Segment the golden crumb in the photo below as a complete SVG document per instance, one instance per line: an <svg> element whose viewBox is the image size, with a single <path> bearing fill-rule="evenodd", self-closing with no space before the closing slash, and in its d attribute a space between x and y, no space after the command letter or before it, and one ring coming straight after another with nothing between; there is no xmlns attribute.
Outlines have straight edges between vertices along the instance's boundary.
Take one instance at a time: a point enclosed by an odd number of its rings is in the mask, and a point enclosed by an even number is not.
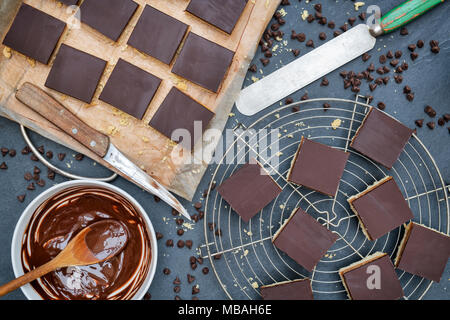
<svg viewBox="0 0 450 320"><path fill-rule="evenodd" d="M27 57L27 61L31 67L35 67L36 63L37 62L33 59Z"/></svg>
<svg viewBox="0 0 450 320"><path fill-rule="evenodd" d="M5 58L10 59L12 55L11 49L8 47L4 47L3 52L3 54Z"/></svg>
<svg viewBox="0 0 450 320"><path fill-rule="evenodd" d="M331 123L331 128L332 126L333 130L335 130L341 126L342 122L342 120L340 119L336 119Z"/></svg>
<svg viewBox="0 0 450 320"><path fill-rule="evenodd" d="M306 20L309 15L309 12L307 10L303 10L302 14L301 15L302 20Z"/></svg>
<svg viewBox="0 0 450 320"><path fill-rule="evenodd" d="M354 5L355 11L358 11L360 7L364 6L366 4L363 2L355 2Z"/></svg>

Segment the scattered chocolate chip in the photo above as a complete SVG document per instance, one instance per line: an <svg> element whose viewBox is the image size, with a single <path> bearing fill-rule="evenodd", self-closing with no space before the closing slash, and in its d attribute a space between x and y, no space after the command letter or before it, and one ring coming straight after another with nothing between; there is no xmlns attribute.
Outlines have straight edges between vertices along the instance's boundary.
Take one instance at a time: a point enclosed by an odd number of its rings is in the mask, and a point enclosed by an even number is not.
<svg viewBox="0 0 450 320"><path fill-rule="evenodd" d="M30 183L27 187L27 191L28 190L32 191L35 190L35 186L34 183Z"/></svg>
<svg viewBox="0 0 450 320"><path fill-rule="evenodd" d="M207 275L209 272L209 268L207 267L205 267L202 269L202 273L205 275Z"/></svg>
<svg viewBox="0 0 450 320"><path fill-rule="evenodd" d="M172 239L168 239L166 242L166 246L169 247L173 247L174 245L173 240Z"/></svg>
<svg viewBox="0 0 450 320"><path fill-rule="evenodd" d="M196 260L201 266L203 263L203 258L201 257L197 257Z"/></svg>
<svg viewBox="0 0 450 320"><path fill-rule="evenodd" d="M315 10L320 13L322 12L322 6L319 2L319 4L315 4L314 7Z"/></svg>
<svg viewBox="0 0 450 320"><path fill-rule="evenodd" d="M333 32L333 36L336 37L337 37L342 34L342 32L338 30L337 30Z"/></svg>
<svg viewBox="0 0 450 320"><path fill-rule="evenodd" d="M212 222L208 223L208 227L210 231L214 231L215 227L215 223L210 223Z"/></svg>
<svg viewBox="0 0 450 320"><path fill-rule="evenodd" d="M383 66L383 73L385 74L390 72L390 70L387 66Z"/></svg>
<svg viewBox="0 0 450 320"><path fill-rule="evenodd" d="M327 18L325 17L321 17L318 22L318 23L322 25L326 25L327 23Z"/></svg>
<svg viewBox="0 0 450 320"><path fill-rule="evenodd" d="M440 47L436 46L431 48L431 52L436 53L434 54L438 54L440 51Z"/></svg>
<svg viewBox="0 0 450 320"><path fill-rule="evenodd" d="M409 66L408 63L404 62L403 62L401 66L402 70L408 70Z"/></svg>
<svg viewBox="0 0 450 320"><path fill-rule="evenodd" d="M344 89L348 89L351 85L351 82L348 80L344 80Z"/></svg>
<svg viewBox="0 0 450 320"><path fill-rule="evenodd" d="M169 275L171 272L169 268L164 268L163 271L164 276L165 275Z"/></svg>
<svg viewBox="0 0 450 320"><path fill-rule="evenodd" d="M314 17L315 15L315 18L319 20L323 17L321 13L319 12L315 12Z"/></svg>
<svg viewBox="0 0 450 320"><path fill-rule="evenodd" d="M80 153L77 153L75 156L75 160L78 161L82 161L84 157L84 155Z"/></svg>
<svg viewBox="0 0 450 320"><path fill-rule="evenodd" d="M200 291L199 287L197 286L199 285L196 285L192 287L192 294L198 294Z"/></svg>
<svg viewBox="0 0 450 320"><path fill-rule="evenodd" d="M414 93L410 93L406 95L406 99L411 102L412 101L414 100Z"/></svg>
<svg viewBox="0 0 450 320"><path fill-rule="evenodd" d="M304 33L300 33L296 35L298 36L296 37L299 42L304 42L306 39L306 35Z"/></svg>
<svg viewBox="0 0 450 320"><path fill-rule="evenodd" d="M252 64L249 68L248 70L255 73L256 71L257 73L257 68L256 64Z"/></svg>
<svg viewBox="0 0 450 320"><path fill-rule="evenodd" d="M38 181L37 180L37 185L41 186L39 187L44 187L45 185L45 181L41 179Z"/></svg>
<svg viewBox="0 0 450 320"><path fill-rule="evenodd" d="M383 102L379 102L377 105L377 107L381 110L385 110L386 106Z"/></svg>
<svg viewBox="0 0 450 320"><path fill-rule="evenodd" d="M396 67L398 65L399 61L400 60L395 59L390 61L390 64L392 67Z"/></svg>
<svg viewBox="0 0 450 320"><path fill-rule="evenodd" d="M374 91L376 89L377 85L376 83L372 83L370 84L369 85L370 91Z"/></svg>
<svg viewBox="0 0 450 320"><path fill-rule="evenodd" d="M177 231L177 235L182 236L184 234L184 230L182 229L178 229Z"/></svg>
<svg viewBox="0 0 450 320"><path fill-rule="evenodd" d="M364 21L366 18L366 13L365 12L361 12L358 16L360 20Z"/></svg>
<svg viewBox="0 0 450 320"><path fill-rule="evenodd" d="M265 52L264 55L266 58L271 58L273 55L271 51L269 50Z"/></svg>
<svg viewBox="0 0 450 320"><path fill-rule="evenodd" d="M424 45L424 41L422 40L418 40L417 42L417 46L418 48L422 48Z"/></svg>
<svg viewBox="0 0 450 320"><path fill-rule="evenodd" d="M202 204L199 202L197 202L194 204L194 208L197 209L197 210L202 208Z"/></svg>
<svg viewBox="0 0 450 320"><path fill-rule="evenodd" d="M445 121L446 122L450 121L450 114L446 113L448 114L444 114L443 117Z"/></svg>
<svg viewBox="0 0 450 320"><path fill-rule="evenodd" d="M321 86L328 86L329 84L329 82L327 78L325 77L324 77L321 82Z"/></svg>
<svg viewBox="0 0 450 320"><path fill-rule="evenodd" d="M46 152L46 156L48 159L52 159L53 157L53 152L52 151L48 151Z"/></svg>
<svg viewBox="0 0 450 320"><path fill-rule="evenodd" d="M24 155L28 155L31 151L30 147L29 146L25 146L22 150L21 153Z"/></svg>
<svg viewBox="0 0 450 320"><path fill-rule="evenodd" d="M332 106L330 104L326 103L324 103L323 106L324 111L326 111Z"/></svg>
<svg viewBox="0 0 450 320"><path fill-rule="evenodd" d="M344 25L340 26L340 29L344 32L346 32L348 29L348 25L346 22Z"/></svg>
<svg viewBox="0 0 450 320"><path fill-rule="evenodd" d="M298 49L293 49L292 52L295 57L296 57L300 54L300 50Z"/></svg>
<svg viewBox="0 0 450 320"><path fill-rule="evenodd" d="M319 39L322 40L326 40L327 37L325 33L323 32L322 31L319 35Z"/></svg>
<svg viewBox="0 0 450 320"><path fill-rule="evenodd" d="M281 5L286 6L286 5L290 5L290 1L288 0L282 0L281 3Z"/></svg>
<svg viewBox="0 0 450 320"><path fill-rule="evenodd" d="M175 286L173 290L175 293L179 293L181 290L180 286Z"/></svg>
<svg viewBox="0 0 450 320"><path fill-rule="evenodd" d="M400 66L399 66L395 69L396 73L403 73L403 68Z"/></svg>
<svg viewBox="0 0 450 320"><path fill-rule="evenodd" d="M417 126L420 128L424 127L423 126L424 119L419 119L415 120L416 127Z"/></svg>
<svg viewBox="0 0 450 320"><path fill-rule="evenodd" d="M430 43L430 47L435 47L439 46L439 42L436 40L430 40L429 45Z"/></svg>
<svg viewBox="0 0 450 320"><path fill-rule="evenodd" d="M384 74L384 71L382 67L378 67L380 68L377 68L376 72L381 75Z"/></svg>
<svg viewBox="0 0 450 320"><path fill-rule="evenodd" d="M40 180L40 175L36 173L33 175L33 180L38 181Z"/></svg>
<svg viewBox="0 0 450 320"><path fill-rule="evenodd" d="M180 218L177 218L175 221L177 225L182 225L184 223L184 219Z"/></svg>
<svg viewBox="0 0 450 320"><path fill-rule="evenodd" d="M269 64L270 60L266 58L260 58L260 60L263 65L263 66L267 66Z"/></svg>
<svg viewBox="0 0 450 320"><path fill-rule="evenodd" d="M412 52L410 55L410 56L413 61L417 59L419 55L417 52Z"/></svg>
<svg viewBox="0 0 450 320"><path fill-rule="evenodd" d="M181 281L179 277L177 276L173 282L174 285L178 285L181 284Z"/></svg>
<svg viewBox="0 0 450 320"><path fill-rule="evenodd" d="M0 165L0 169L3 170L7 170L8 168L7 164L4 162L3 161Z"/></svg>
<svg viewBox="0 0 450 320"><path fill-rule="evenodd" d="M411 93L412 89L407 85L403 88L403 93L407 94L410 93Z"/></svg>
<svg viewBox="0 0 450 320"><path fill-rule="evenodd" d="M389 81L390 77L388 76L384 77L383 76L383 80L382 78L384 84L387 85Z"/></svg>
<svg viewBox="0 0 450 320"><path fill-rule="evenodd" d="M187 280L190 285L193 281L195 281L195 276L193 276L189 274L187 274Z"/></svg>
<svg viewBox="0 0 450 320"><path fill-rule="evenodd" d="M348 18L348 21L351 26L353 26L356 20L356 18L355 17L352 17Z"/></svg>
<svg viewBox="0 0 450 320"><path fill-rule="evenodd" d="M31 181L33 177L33 176L30 172L26 172L24 175L24 179L27 181Z"/></svg>
<svg viewBox="0 0 450 320"><path fill-rule="evenodd" d="M375 82L378 86L379 85L383 84L383 78L380 77L376 79Z"/></svg>
<svg viewBox="0 0 450 320"><path fill-rule="evenodd" d="M159 232L156 232L156 239L159 240L163 238L163 234Z"/></svg>
<svg viewBox="0 0 450 320"><path fill-rule="evenodd" d="M174 300L178 300L176 301L182 300L181 297L180 298L177 294L174 298Z"/></svg>
<svg viewBox="0 0 450 320"><path fill-rule="evenodd" d="M444 126L445 125L445 121L443 117L439 118L437 122L439 126Z"/></svg>
<svg viewBox="0 0 450 320"><path fill-rule="evenodd" d="M428 122L427 125L428 128L432 130L435 128L435 123L433 122Z"/></svg>
<svg viewBox="0 0 450 320"><path fill-rule="evenodd" d="M39 160L35 154L31 154L30 158L31 160L36 162L39 161Z"/></svg>
<svg viewBox="0 0 450 320"><path fill-rule="evenodd" d="M371 54L370 56L367 52L362 55L362 59L365 63L367 61L371 58Z"/></svg>
<svg viewBox="0 0 450 320"><path fill-rule="evenodd" d="M47 177L48 179L53 180L55 179L55 174L56 174L53 170L49 169L48 168Z"/></svg>
<svg viewBox="0 0 450 320"><path fill-rule="evenodd" d="M193 241L191 240L186 240L186 242L185 243L187 248L190 249L191 249L193 245Z"/></svg>
<svg viewBox="0 0 450 320"><path fill-rule="evenodd" d="M436 112L431 106L427 105L424 110L425 113L430 117L434 117L436 116Z"/></svg>
<svg viewBox="0 0 450 320"><path fill-rule="evenodd" d="M408 49L412 52L415 51L416 47L417 47L416 44L412 44L408 45Z"/></svg>
<svg viewBox="0 0 450 320"><path fill-rule="evenodd" d="M39 146L37 149L39 153L43 155L45 151L44 146Z"/></svg>
<svg viewBox="0 0 450 320"><path fill-rule="evenodd" d="M304 101L309 99L308 93L306 93L301 97L301 101Z"/></svg>
<svg viewBox="0 0 450 320"><path fill-rule="evenodd" d="M394 56L393 52L390 50L389 50L386 55L387 58L392 59Z"/></svg>
<svg viewBox="0 0 450 320"><path fill-rule="evenodd" d="M375 66L372 62L367 69L368 72L372 72L375 71Z"/></svg>
<svg viewBox="0 0 450 320"><path fill-rule="evenodd" d="M22 195L17 196L18 201L22 203L23 203L26 197L26 194L22 194Z"/></svg>
<svg viewBox="0 0 450 320"><path fill-rule="evenodd" d="M179 215L179 212L175 209L172 208L172 212L171 210L173 216L175 216Z"/></svg>
<svg viewBox="0 0 450 320"><path fill-rule="evenodd" d="M0 150L3 157L4 157L9 153L9 149L4 147L3 146Z"/></svg>
<svg viewBox="0 0 450 320"><path fill-rule="evenodd" d="M195 256L190 256L189 259L190 264L196 263L196 261L197 261Z"/></svg>
<svg viewBox="0 0 450 320"><path fill-rule="evenodd" d="M33 170L33 173L36 174L40 174L41 172L41 170L37 167L35 166Z"/></svg>
<svg viewBox="0 0 450 320"><path fill-rule="evenodd" d="M15 157L17 153L15 149L10 149L9 152L9 156L11 157Z"/></svg>
<svg viewBox="0 0 450 320"><path fill-rule="evenodd" d="M313 15L311 14L309 14L306 20L307 20L308 23L312 23L315 19Z"/></svg>
<svg viewBox="0 0 450 320"><path fill-rule="evenodd" d="M58 158L61 162L62 161L65 159L66 154L64 153L58 153Z"/></svg>
<svg viewBox="0 0 450 320"><path fill-rule="evenodd" d="M197 264L195 263L193 263L190 265L192 270L196 270L197 266Z"/></svg>
<svg viewBox="0 0 450 320"><path fill-rule="evenodd" d="M222 231L219 227L215 232L215 235L218 236L222 236Z"/></svg>
<svg viewBox="0 0 450 320"><path fill-rule="evenodd" d="M299 106L295 106L293 107L292 107L291 111L294 113L300 111L300 107Z"/></svg>
<svg viewBox="0 0 450 320"><path fill-rule="evenodd" d="M400 75L394 75L394 78L395 82L399 84L402 83L403 79L404 78Z"/></svg>
<svg viewBox="0 0 450 320"><path fill-rule="evenodd" d="M293 99L289 97L290 98L286 98L285 101L285 105L288 105L293 103Z"/></svg>
<svg viewBox="0 0 450 320"><path fill-rule="evenodd" d="M193 214L195 215L191 215L191 218L194 222L198 222L199 218L199 215L197 214Z"/></svg>
<svg viewBox="0 0 450 320"><path fill-rule="evenodd" d="M313 39L312 41L311 39L307 41L306 44L307 47L311 47L314 48L315 47L314 44Z"/></svg>
<svg viewBox="0 0 450 320"><path fill-rule="evenodd" d="M144 298L142 299L146 300L150 300L151 298L151 294L147 292L144 296Z"/></svg>
<svg viewBox="0 0 450 320"><path fill-rule="evenodd" d="M185 244L186 243L182 240L178 240L177 245L178 248L184 248Z"/></svg>
<svg viewBox="0 0 450 320"><path fill-rule="evenodd" d="M385 55L381 55L379 58L379 62L383 64L387 61L387 59Z"/></svg>
<svg viewBox="0 0 450 320"><path fill-rule="evenodd" d="M328 26L330 29L334 29L335 27L335 22L334 21L330 21L328 22Z"/></svg>
<svg viewBox="0 0 450 320"><path fill-rule="evenodd" d="M402 51L398 50L399 51L396 51L394 55L395 55L395 58L399 59L402 55Z"/></svg>
<svg viewBox="0 0 450 320"><path fill-rule="evenodd" d="M409 34L409 33L406 27L402 27L400 31L400 35L404 36Z"/></svg>
<svg viewBox="0 0 450 320"><path fill-rule="evenodd" d="M154 201L157 203L161 201L161 200L158 196L154 195Z"/></svg>
<svg viewBox="0 0 450 320"><path fill-rule="evenodd" d="M348 71L342 71L339 73L342 78L346 78L348 73L346 72Z"/></svg>
<svg viewBox="0 0 450 320"><path fill-rule="evenodd" d="M222 254L217 254L213 256L214 260L220 260L222 256Z"/></svg>

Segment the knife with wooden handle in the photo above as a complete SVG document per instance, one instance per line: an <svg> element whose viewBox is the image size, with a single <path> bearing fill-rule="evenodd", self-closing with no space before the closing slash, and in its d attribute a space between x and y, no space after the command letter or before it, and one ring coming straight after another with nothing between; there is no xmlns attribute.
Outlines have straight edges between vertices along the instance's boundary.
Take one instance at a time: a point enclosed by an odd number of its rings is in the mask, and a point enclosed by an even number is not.
<svg viewBox="0 0 450 320"><path fill-rule="evenodd" d="M243 115L251 116L311 83L321 78L327 74L353 60L374 47L376 42L376 37L393 31L412 21L445 0L409 0L390 11L382 17L379 23L371 27L365 24L360 24L328 42L252 84L242 90L235 105Z"/></svg>
<svg viewBox="0 0 450 320"><path fill-rule="evenodd" d="M99 132L86 124L70 111L52 97L42 90L34 85L27 82L22 85L16 92L16 98L20 101L55 125L57 127L76 140L114 167L130 179L137 185L150 193L157 196L188 219L191 220L190 216L178 200L163 186L157 181L147 174L132 162L115 147L110 141L109 137Z"/></svg>

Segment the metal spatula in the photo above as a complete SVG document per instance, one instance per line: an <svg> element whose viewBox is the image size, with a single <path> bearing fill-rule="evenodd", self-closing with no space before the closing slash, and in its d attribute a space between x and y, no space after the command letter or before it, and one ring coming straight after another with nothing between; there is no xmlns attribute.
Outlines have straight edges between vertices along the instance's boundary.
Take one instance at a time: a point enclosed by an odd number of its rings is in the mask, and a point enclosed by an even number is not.
<svg viewBox="0 0 450 320"><path fill-rule="evenodd" d="M409 0L390 11L380 19L380 23L370 27L365 24L360 24L305 55L242 90L236 104L238 109L242 114L251 116L311 83L372 49L376 42L376 37L393 31L415 19L444 0Z"/></svg>

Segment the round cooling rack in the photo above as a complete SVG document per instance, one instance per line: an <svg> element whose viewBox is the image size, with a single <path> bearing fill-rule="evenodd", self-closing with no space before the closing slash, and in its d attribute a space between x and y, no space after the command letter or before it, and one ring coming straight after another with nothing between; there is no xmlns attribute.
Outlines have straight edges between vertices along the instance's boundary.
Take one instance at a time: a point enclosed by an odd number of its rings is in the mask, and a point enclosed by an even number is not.
<svg viewBox="0 0 450 320"><path fill-rule="evenodd" d="M210 259L213 270L222 288L230 299L260 299L259 286L310 277L315 299L348 299L337 270L379 251L384 252L394 258L405 229L401 227L374 241L369 241L363 233L356 217L347 203L347 198L364 190L370 185L388 175L393 176L414 214L414 221L449 235L449 200L450 187L446 186L432 155L414 133L393 168L389 170L351 149L349 145L370 107L366 98L358 95L355 101L329 98L307 100L280 107L246 126L240 122L233 128L234 140L224 148L224 152L216 162L210 166L210 182L205 202L205 218L204 222L205 244L199 247L202 257ZM351 153L335 198L325 196L308 188L297 186L287 182L286 177L302 136ZM284 222L298 206L304 210L333 232L339 235L339 239L310 273L273 245L271 239ZM283 189L281 194L246 224L221 197L215 188L256 154L259 163L263 165L273 178ZM406 299L421 299L433 282L397 269L397 273L403 288ZM270 130L275 130L277 139L268 139L267 145L255 145L256 141L274 136ZM332 106L325 111L321 105L326 102ZM299 107L300 111L292 112L295 106Z"/></svg>

